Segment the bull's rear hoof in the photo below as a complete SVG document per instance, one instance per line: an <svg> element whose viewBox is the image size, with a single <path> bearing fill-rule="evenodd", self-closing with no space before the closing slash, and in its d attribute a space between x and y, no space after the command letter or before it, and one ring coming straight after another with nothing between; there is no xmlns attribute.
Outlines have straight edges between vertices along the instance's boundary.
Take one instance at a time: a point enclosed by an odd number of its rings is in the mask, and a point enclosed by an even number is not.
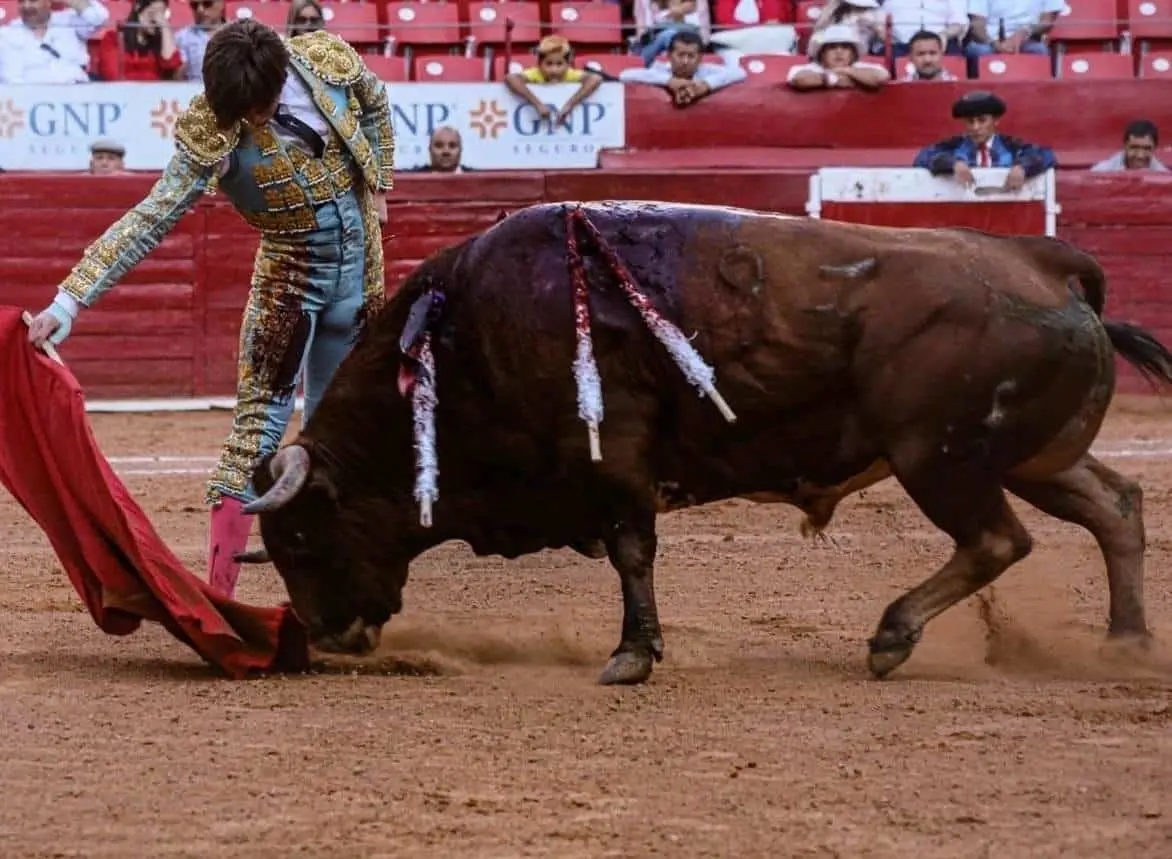
<svg viewBox="0 0 1172 859"><path fill-rule="evenodd" d="M895 669L904 663L910 656L921 637L921 633L917 631L880 630L869 642L870 652L868 659L869 670L878 679L884 679Z"/></svg>
<svg viewBox="0 0 1172 859"><path fill-rule="evenodd" d="M653 656L649 653L622 651L612 656L602 674L599 681L601 685L635 685L643 683L651 676L653 664Z"/></svg>

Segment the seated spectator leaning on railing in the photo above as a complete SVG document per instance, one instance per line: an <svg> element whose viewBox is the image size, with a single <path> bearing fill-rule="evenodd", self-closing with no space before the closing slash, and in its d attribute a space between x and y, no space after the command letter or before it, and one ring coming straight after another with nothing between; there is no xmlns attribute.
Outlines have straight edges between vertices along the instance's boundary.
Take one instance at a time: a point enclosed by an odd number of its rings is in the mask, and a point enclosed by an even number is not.
<svg viewBox="0 0 1172 859"><path fill-rule="evenodd" d="M635 51L641 55L645 67L650 67L660 54L668 51L673 37L677 33L687 31L696 33L701 37L702 43L707 43L711 35L711 24L707 0L633 0L633 14L635 25Z"/></svg>
<svg viewBox="0 0 1172 859"><path fill-rule="evenodd" d="M1042 38L1052 27L1065 5L1065 0L969 0L968 7L971 22L970 39L964 51L973 63L980 57L995 54L1025 53L1049 56L1049 48ZM975 66L970 62L970 75L976 72Z"/></svg>
<svg viewBox="0 0 1172 859"><path fill-rule="evenodd" d="M863 54L883 54L886 35L886 13L880 6L878 0L828 0L814 27L813 39L820 33L832 28L850 27L855 31L856 43Z"/></svg>
<svg viewBox="0 0 1172 859"><path fill-rule="evenodd" d="M959 78L943 67L941 61L944 55L944 42L938 34L925 30L915 34L911 39L907 56L912 66L901 79L908 81L953 81Z"/></svg>
<svg viewBox="0 0 1172 859"><path fill-rule="evenodd" d="M943 41L945 54L956 56L963 55L962 41L970 26L967 0L886 0L881 8L883 13L891 16L892 44L893 56L899 58L909 54L912 42L924 31L936 34Z"/></svg>
<svg viewBox="0 0 1172 859"><path fill-rule="evenodd" d="M1056 157L1051 149L998 133L997 126L1006 109L1004 102L994 94L973 90L955 102L952 109L952 117L964 121L967 133L923 148L914 159L913 167L928 169L935 176L952 176L963 186L970 187L975 184L972 167L1010 168L1004 186L1004 190L1013 191L1019 189L1025 181L1058 166Z"/></svg>
<svg viewBox="0 0 1172 859"><path fill-rule="evenodd" d="M208 41L214 31L226 23L225 12L225 0L189 0L194 19L192 24L181 29L176 35L176 41L184 62L182 76L187 80L202 81L203 60Z"/></svg>
<svg viewBox="0 0 1172 859"><path fill-rule="evenodd" d="M87 69L90 59L86 42L109 20L110 12L97 0L68 0L66 9L51 12L51 0L19 0L19 19L0 28L0 84L60 84L89 81Z"/></svg>
<svg viewBox="0 0 1172 859"><path fill-rule="evenodd" d="M860 60L860 50L855 29L848 25L835 25L813 35L808 45L812 62L791 67L787 76L787 85L798 90L845 88L857 88L867 90L877 90L891 78L885 66Z"/></svg>
<svg viewBox="0 0 1172 859"><path fill-rule="evenodd" d="M286 35L291 37L324 29L325 25L322 6L315 0L293 0L289 5L289 12L286 24Z"/></svg>
<svg viewBox="0 0 1172 859"><path fill-rule="evenodd" d="M550 121L552 128L562 124L577 106L597 90L602 82L602 77L593 72L574 68L572 64L573 56L570 44L563 36L546 36L537 46L537 65L506 76L505 86L520 98L532 105L542 119ZM530 85L551 84L558 83L580 83L579 87L556 113L530 89Z"/></svg>
<svg viewBox="0 0 1172 859"><path fill-rule="evenodd" d="M677 107L684 107L697 101L724 87L745 80L747 73L739 65L708 63L701 62L702 42L698 34L688 31L681 31L674 36L669 47L669 63L657 62L650 67L641 69L624 69L618 78L625 83L639 83L660 86L667 89Z"/></svg>
<svg viewBox="0 0 1172 859"><path fill-rule="evenodd" d="M126 21L117 29L104 34L99 44L98 55L98 76L105 81L149 81L172 80L178 77L183 61L167 18L168 0L135 0Z"/></svg>
<svg viewBox="0 0 1172 859"><path fill-rule="evenodd" d="M1129 170L1151 170L1166 173L1169 169L1153 155L1158 144L1158 127L1149 120L1134 120L1125 127L1123 149L1112 156L1093 165L1090 169L1094 172L1109 172Z"/></svg>

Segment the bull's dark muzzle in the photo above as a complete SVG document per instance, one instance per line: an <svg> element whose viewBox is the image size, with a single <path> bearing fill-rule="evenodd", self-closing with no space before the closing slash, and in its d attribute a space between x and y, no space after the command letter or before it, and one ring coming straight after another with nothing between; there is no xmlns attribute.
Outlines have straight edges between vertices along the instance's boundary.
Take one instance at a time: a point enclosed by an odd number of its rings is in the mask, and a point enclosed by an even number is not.
<svg viewBox="0 0 1172 859"><path fill-rule="evenodd" d="M309 641L312 647L317 650L326 653L356 656L367 656L376 649L381 638L382 624L369 624L361 618L357 618L342 631L329 631L319 624L308 624Z"/></svg>

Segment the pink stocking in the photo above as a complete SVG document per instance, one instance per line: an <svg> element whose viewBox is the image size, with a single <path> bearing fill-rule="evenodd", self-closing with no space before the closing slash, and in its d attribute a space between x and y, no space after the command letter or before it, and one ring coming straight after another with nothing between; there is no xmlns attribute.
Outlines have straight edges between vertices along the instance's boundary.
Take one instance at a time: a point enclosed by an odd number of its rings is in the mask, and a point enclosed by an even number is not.
<svg viewBox="0 0 1172 859"><path fill-rule="evenodd" d="M239 500L225 496L211 508L210 517L208 557L208 581L211 586L229 598L233 598L241 564L234 559L234 555L246 550L253 517L242 513L243 504Z"/></svg>

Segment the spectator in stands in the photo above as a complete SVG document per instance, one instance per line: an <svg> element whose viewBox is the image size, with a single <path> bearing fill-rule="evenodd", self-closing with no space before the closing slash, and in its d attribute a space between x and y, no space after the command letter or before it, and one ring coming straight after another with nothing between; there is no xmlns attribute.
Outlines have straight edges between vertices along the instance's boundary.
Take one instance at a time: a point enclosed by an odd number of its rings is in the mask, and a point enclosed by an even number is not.
<svg viewBox="0 0 1172 859"><path fill-rule="evenodd" d="M441 126L432 133L429 142L429 164L420 167L407 169L408 172L463 173L472 169L461 165L462 153L462 139L458 130L449 126Z"/></svg>
<svg viewBox="0 0 1172 859"><path fill-rule="evenodd" d="M124 165L125 148L118 142L108 139L99 139L91 145L91 156L89 166L89 172L93 175L111 175L125 173Z"/></svg>
<svg viewBox="0 0 1172 859"><path fill-rule="evenodd" d="M1049 56L1049 49L1043 38L1053 26L1059 13L1065 7L1065 0L968 0L968 10L971 21L969 39L964 51L970 60L970 76L976 76L976 63L979 58L996 53L1003 54L1025 53Z"/></svg>
<svg viewBox="0 0 1172 859"><path fill-rule="evenodd" d="M945 53L945 41L935 32L924 30L914 34L906 47L908 51L907 55L911 65L903 79L907 81L950 81L959 80L956 76L943 67L941 61Z"/></svg>
<svg viewBox="0 0 1172 859"><path fill-rule="evenodd" d="M226 23L225 12L225 0L189 0L194 19L192 24L181 29L176 35L176 41L184 62L182 76L187 80L202 81L202 67L208 41L213 33Z"/></svg>
<svg viewBox="0 0 1172 859"><path fill-rule="evenodd" d="M711 24L707 0L634 0L633 10L636 27L636 46L646 67L650 67L659 55L668 51L675 35L680 32L691 32L699 35L705 45L711 36Z"/></svg>
<svg viewBox="0 0 1172 859"><path fill-rule="evenodd" d="M813 34L808 47L812 62L794 66L788 71L787 84L797 90L808 90L838 88L856 88L873 91L879 89L891 78L885 66L860 60L860 49L855 28L849 25L835 25Z"/></svg>
<svg viewBox="0 0 1172 859"><path fill-rule="evenodd" d="M325 28L324 14L322 7L316 0L293 0L290 5L286 28L286 34L291 37Z"/></svg>
<svg viewBox="0 0 1172 859"><path fill-rule="evenodd" d="M176 80L183 63L167 18L168 0L135 0L125 23L116 30L105 33L100 41L98 51L98 76L105 81L129 80L134 81Z"/></svg>
<svg viewBox="0 0 1172 859"><path fill-rule="evenodd" d="M967 0L885 0L881 11L891 16L893 57L899 58L909 54L913 42L926 31L939 36L945 55L956 56L963 55L962 41L970 27Z"/></svg>
<svg viewBox="0 0 1172 859"><path fill-rule="evenodd" d="M0 84L60 84L89 81L90 77L87 70L90 62L87 43L108 21L110 13L98 0L67 0L67 9L51 11L51 0L18 0L19 19L0 28Z"/></svg>
<svg viewBox="0 0 1172 859"><path fill-rule="evenodd" d="M976 183L971 168L1010 168L1003 190L1014 191L1022 187L1025 181L1058 166L1054 152L1047 147L1032 144L998 133L997 124L1006 111L1005 103L991 92L975 91L965 94L953 104L952 117L964 121L967 131L966 135L950 138L922 149L915 158L913 167L928 169L934 176L953 176L962 186L971 187Z"/></svg>
<svg viewBox="0 0 1172 859"><path fill-rule="evenodd" d="M1150 170L1167 173L1169 169L1153 155L1158 144L1158 127L1149 120L1140 119L1129 123L1124 132L1124 148L1112 156L1093 165L1090 169L1094 172L1110 172L1128 170Z"/></svg>
<svg viewBox="0 0 1172 859"><path fill-rule="evenodd" d="M647 68L624 69L620 74L621 82L640 83L664 87L671 95L676 107L684 107L694 103L716 91L735 83L745 80L747 73L738 65L700 62L703 44L700 34L685 30L676 33L669 46L668 63L658 62Z"/></svg>
<svg viewBox="0 0 1172 859"><path fill-rule="evenodd" d="M572 67L573 54L570 44L564 37L554 35L543 38L537 47L537 65L506 76L505 84L508 89L532 106L543 120L549 120L551 129L561 125L578 105L598 89L602 82L601 76L593 72ZM550 84L554 83L580 83L579 87L555 114L552 108L531 91L530 85Z"/></svg>
<svg viewBox="0 0 1172 859"><path fill-rule="evenodd" d="M814 38L817 34L833 27L848 26L855 30L857 44L864 54L880 54L884 52L886 32L886 12L880 8L879 0L828 0L814 27Z"/></svg>

